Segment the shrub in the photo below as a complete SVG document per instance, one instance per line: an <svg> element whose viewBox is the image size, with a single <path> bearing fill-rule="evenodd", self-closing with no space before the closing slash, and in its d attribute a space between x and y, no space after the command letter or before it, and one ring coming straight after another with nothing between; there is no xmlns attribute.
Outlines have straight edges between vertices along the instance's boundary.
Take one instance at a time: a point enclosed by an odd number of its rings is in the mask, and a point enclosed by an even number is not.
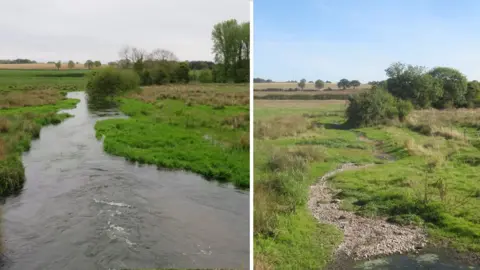
<svg viewBox="0 0 480 270"><path fill-rule="evenodd" d="M400 121L404 121L405 120L407 115L413 110L413 104L410 102L411 101L398 99L396 102L396 107L398 112L398 116Z"/></svg>
<svg viewBox="0 0 480 270"><path fill-rule="evenodd" d="M170 81L170 75L166 68L162 66L158 66L151 71L152 83L155 84L159 85L168 84Z"/></svg>
<svg viewBox="0 0 480 270"><path fill-rule="evenodd" d="M212 71L208 69L205 69L201 71L199 77L199 81L202 83L211 83L213 81L212 72Z"/></svg>
<svg viewBox="0 0 480 270"><path fill-rule="evenodd" d="M380 124L384 124L388 121L398 117L398 111L394 97L382 88L374 87L371 90L349 97L349 105L346 111L347 121L348 124L356 127L365 126L371 126Z"/></svg>
<svg viewBox="0 0 480 270"><path fill-rule="evenodd" d="M91 100L96 100L100 101L112 98L125 92L138 88L140 83L140 79L138 75L134 72L130 70L124 70L116 69L112 67L107 67L103 69L90 74L88 80L86 92Z"/></svg>

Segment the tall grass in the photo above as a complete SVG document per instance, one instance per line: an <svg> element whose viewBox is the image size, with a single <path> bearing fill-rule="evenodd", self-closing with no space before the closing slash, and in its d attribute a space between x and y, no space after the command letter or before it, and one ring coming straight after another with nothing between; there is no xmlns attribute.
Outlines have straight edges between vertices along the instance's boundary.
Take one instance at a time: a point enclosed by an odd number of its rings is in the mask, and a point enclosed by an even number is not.
<svg viewBox="0 0 480 270"><path fill-rule="evenodd" d="M60 108L71 108L77 101L65 100L64 95L56 91L46 90L44 91L31 91L16 93L12 93L15 97L18 93L19 98L15 107L10 103L8 107L0 110L0 196L6 196L22 189L25 180L24 169L21 159L21 154L30 149L30 144L31 140L39 137L41 127L50 124L57 124L67 117L67 114L57 114L56 111ZM32 106L35 104L40 106Z"/></svg>

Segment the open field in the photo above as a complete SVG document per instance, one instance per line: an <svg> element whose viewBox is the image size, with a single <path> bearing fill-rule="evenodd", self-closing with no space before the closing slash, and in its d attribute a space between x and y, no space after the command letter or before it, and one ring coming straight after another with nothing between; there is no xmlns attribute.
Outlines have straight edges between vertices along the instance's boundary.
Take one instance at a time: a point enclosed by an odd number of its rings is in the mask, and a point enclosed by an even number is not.
<svg viewBox="0 0 480 270"><path fill-rule="evenodd" d="M256 267L261 270L281 265L285 268L319 269L328 264L333 252L342 240L342 232L338 227L318 223L306 208L309 188L320 177L344 164L371 165L361 169L341 172L327 180L327 185L335 190L341 190L333 197L340 202L340 208L367 218L380 218L394 224L418 226L426 231L431 242L480 255L480 214L477 210L480 206L480 179L478 173L480 154L480 138L477 133L480 126L480 111L464 109L444 111L431 110L413 111L404 124L353 129L341 125L345 122L344 102L322 101L293 101L255 100L255 140L254 227L255 239L254 246Z"/></svg>
<svg viewBox="0 0 480 270"><path fill-rule="evenodd" d="M129 119L115 119L98 122L95 127L97 132L97 136L105 135L104 147L106 152L125 157L130 160L144 163L155 164L161 168L184 169L198 173L210 179L231 182L239 187L249 188L249 120L248 85L218 85L210 84L208 85L170 85L150 87L146 87L139 92L131 93L120 99L120 110L129 116Z"/></svg>
<svg viewBox="0 0 480 270"><path fill-rule="evenodd" d="M61 71L53 70L0 70L0 92L5 91L14 91L54 89L59 90L75 91L84 89L86 82L86 74L90 71L86 70L59 70Z"/></svg>
<svg viewBox="0 0 480 270"><path fill-rule="evenodd" d="M254 83L254 89L256 90L277 89L281 90L281 89L285 90L299 88L297 83L277 82L273 82L271 83ZM328 88L330 88L333 90L339 89L336 83L326 83L324 87L325 88L323 88L319 90L324 90ZM306 83L305 90L316 90L314 83ZM355 89L363 89L368 88L371 86L367 84L361 84L360 86Z"/></svg>
<svg viewBox="0 0 480 270"><path fill-rule="evenodd" d="M25 70L57 70L57 69L54 64L41 63L38 63L34 64L0 64L0 70L14 70L18 69ZM84 63L75 64L75 66L73 69L69 69L68 67L68 63L62 63L60 70L87 70L87 69L88 68L84 67Z"/></svg>
<svg viewBox="0 0 480 270"><path fill-rule="evenodd" d="M254 98L258 100L262 99L267 100L347 100L350 95L356 94L366 90L368 88L363 88L361 89L334 90L332 91L315 90L303 91L264 91L258 90L254 91Z"/></svg>

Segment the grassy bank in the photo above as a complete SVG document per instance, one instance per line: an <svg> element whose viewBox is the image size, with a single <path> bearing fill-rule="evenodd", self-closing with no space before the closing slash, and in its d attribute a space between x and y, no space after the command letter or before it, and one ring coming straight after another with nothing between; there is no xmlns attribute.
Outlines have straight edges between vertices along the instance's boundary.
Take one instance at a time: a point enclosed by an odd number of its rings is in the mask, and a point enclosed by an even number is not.
<svg viewBox="0 0 480 270"><path fill-rule="evenodd" d="M57 124L69 116L66 114L57 114L58 109L71 108L79 101L70 99L66 99L64 95L57 91L45 90L38 91L12 92L0 96L0 196L5 196L20 191L25 180L24 169L21 159L21 154L30 149L31 140L39 137L41 127L50 124Z"/></svg>
<svg viewBox="0 0 480 270"><path fill-rule="evenodd" d="M229 90L228 85L210 85L169 85L144 88L140 93L132 93L120 99L120 110L129 116L129 119L114 119L98 122L95 127L98 137L105 136L104 145L106 151L112 154L123 156L132 161L154 164L162 168L183 169L201 174L207 178L232 182L237 186L247 188L249 184L249 126L248 87L244 85L231 85Z"/></svg>
<svg viewBox="0 0 480 270"><path fill-rule="evenodd" d="M267 269L271 266L311 268L322 268L330 258L335 246L341 241L340 231L326 225L317 225L304 206L308 196L308 187L319 177L343 163L369 164L375 162L375 166L360 170L341 173L331 179L330 184L342 190L339 196L343 208L365 216L381 216L400 224L414 223L427 228L431 241L445 243L460 250L480 252L480 221L477 209L480 205L478 162L480 156L478 138L474 133L479 126L478 111L471 110L439 111L415 111L405 124L354 130L343 127L345 104L324 101L255 101L255 207L254 211L255 225L255 254L257 267ZM395 163L385 160L385 151L396 158ZM313 102L318 102L318 107L313 106Z"/></svg>

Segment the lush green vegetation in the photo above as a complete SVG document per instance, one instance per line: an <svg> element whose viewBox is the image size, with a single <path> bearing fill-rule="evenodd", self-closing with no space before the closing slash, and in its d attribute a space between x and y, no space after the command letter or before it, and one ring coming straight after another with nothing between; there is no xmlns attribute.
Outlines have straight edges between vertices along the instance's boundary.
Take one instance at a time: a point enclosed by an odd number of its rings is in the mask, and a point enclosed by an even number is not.
<svg viewBox="0 0 480 270"><path fill-rule="evenodd" d="M69 115L65 114L56 114L59 109L74 107L78 100L67 99L57 91L44 90L42 95L37 94L42 91L34 91L17 93L13 92L4 95L0 103L4 109L0 109L0 196L5 196L21 190L25 179L24 168L20 157L23 152L29 150L31 140L39 137L41 126L59 123ZM17 103L15 107L10 104L5 106L6 102L12 101L7 97L12 95L22 97L16 101L23 101L23 103Z"/></svg>
<svg viewBox="0 0 480 270"><path fill-rule="evenodd" d="M113 154L123 156L130 160L145 163L155 164L163 168L175 168L189 170L203 175L208 178L232 182L237 186L245 188L249 186L249 124L248 91L245 86L242 98L228 100L234 104L220 103L225 100L222 96L240 96L238 92L207 90L198 91L194 86L190 89L185 85L184 91L166 86L154 88L149 88L120 99L120 110L129 115L131 119L115 119L98 122L96 126L97 136L105 136L104 145L106 151ZM209 99L213 96L219 100Z"/></svg>
<svg viewBox="0 0 480 270"><path fill-rule="evenodd" d="M61 71L54 70L0 70L0 92L9 91L17 91L34 90L51 89L72 91L83 90L85 87L87 70L59 70Z"/></svg>
<svg viewBox="0 0 480 270"><path fill-rule="evenodd" d="M433 243L446 243L462 251L480 252L480 216L477 210L480 206L480 189L478 172L480 140L477 133L480 126L480 113L478 109L434 110L413 111L402 121L393 121L385 125L357 128L349 128L346 124L345 107L341 103L310 109L288 109L283 102L275 109L272 104L280 101L270 101L269 106L255 108L255 168L254 201L255 262L260 269L268 269L269 265L278 268L322 268L329 259L336 245L341 239L340 232L330 226L317 224L304 207L308 196L308 187L319 177L343 163L377 164L364 169L337 174L329 183L342 191L340 197L343 208L368 217L381 216L400 224L415 224L426 228ZM386 160L385 155L396 158L393 162ZM315 239L317 235L321 235L320 240Z"/></svg>
<svg viewBox="0 0 480 270"><path fill-rule="evenodd" d="M86 90L89 100L90 105L108 102L112 102L114 98L131 90L138 89L140 81L139 76L131 70L125 69L118 69L111 67L107 67L89 74Z"/></svg>

